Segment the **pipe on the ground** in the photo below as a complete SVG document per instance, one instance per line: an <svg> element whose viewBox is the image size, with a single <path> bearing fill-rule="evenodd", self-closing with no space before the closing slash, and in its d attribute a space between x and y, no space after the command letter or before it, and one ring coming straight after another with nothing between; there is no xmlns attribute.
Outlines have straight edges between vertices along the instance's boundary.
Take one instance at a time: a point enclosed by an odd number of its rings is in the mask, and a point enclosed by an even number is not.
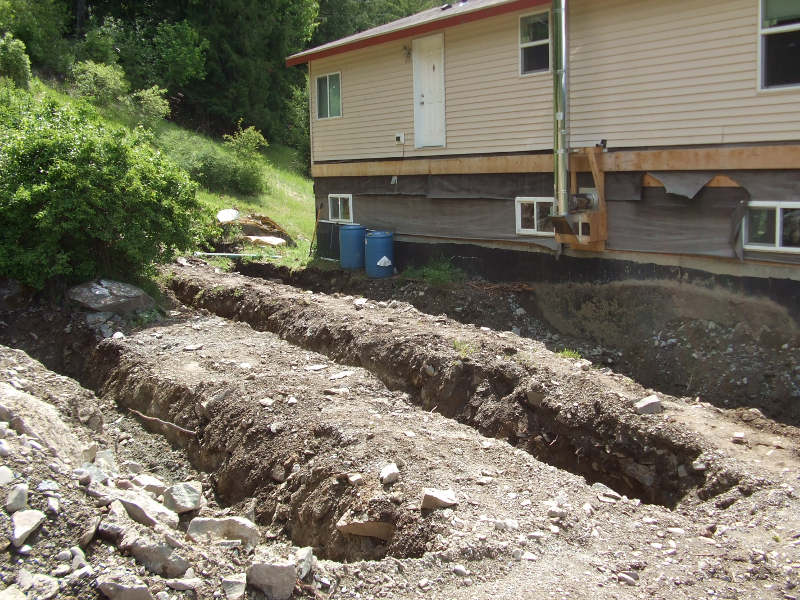
<svg viewBox="0 0 800 600"><path fill-rule="evenodd" d="M567 0L553 0L552 19L553 62L553 100L554 134L554 197L558 215L567 215L569 207L569 157L568 104L568 47L567 24Z"/></svg>

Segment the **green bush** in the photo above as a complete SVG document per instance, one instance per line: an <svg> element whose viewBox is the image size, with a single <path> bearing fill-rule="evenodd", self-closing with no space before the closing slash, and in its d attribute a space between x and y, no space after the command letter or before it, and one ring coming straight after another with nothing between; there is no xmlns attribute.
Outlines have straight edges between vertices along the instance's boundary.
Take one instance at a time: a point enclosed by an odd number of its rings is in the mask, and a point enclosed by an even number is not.
<svg viewBox="0 0 800 600"><path fill-rule="evenodd" d="M139 134L103 125L90 107L60 106L51 100L39 100L28 94L6 86L0 88L0 275L16 279L39 289L52 280L65 282L80 281L100 275L129 277L152 273L152 264L170 259L176 251L191 248L196 242L196 219L200 209L196 197L196 187L187 174L150 146Z"/></svg>
<svg viewBox="0 0 800 600"><path fill-rule="evenodd" d="M132 94L131 97L136 114L141 123L151 128L160 121L168 117L170 113L169 101L165 98L166 90L155 85L150 88L140 90Z"/></svg>
<svg viewBox="0 0 800 600"><path fill-rule="evenodd" d="M268 143L260 131L251 126L243 130L241 126L242 122L240 118L237 124L237 130L231 135L225 134L223 137L225 147L232 151L235 155L241 159L248 160L256 160L261 150L268 147Z"/></svg>
<svg viewBox="0 0 800 600"><path fill-rule="evenodd" d="M25 89L29 87L31 77L30 62L29 58L25 50L25 46L23 42L14 38L8 31L0 40L0 77L6 77L12 80L16 86Z"/></svg>
<svg viewBox="0 0 800 600"><path fill-rule="evenodd" d="M77 43L75 48L76 58L81 61L91 60L97 63L112 64L116 64L118 60L118 55L115 43L116 21L113 19L108 19L100 26L95 26L89 29L86 33L83 40Z"/></svg>
<svg viewBox="0 0 800 600"><path fill-rule="evenodd" d="M17 38L24 42L32 62L36 65L63 73L71 59L67 41L63 38L69 19L68 3L61 0L0 0L0 31L10 32Z"/></svg>
<svg viewBox="0 0 800 600"><path fill-rule="evenodd" d="M117 65L103 64L88 60L77 63L73 68L72 75L74 88L77 94L101 106L107 106L118 100L127 93L129 87L123 69Z"/></svg>

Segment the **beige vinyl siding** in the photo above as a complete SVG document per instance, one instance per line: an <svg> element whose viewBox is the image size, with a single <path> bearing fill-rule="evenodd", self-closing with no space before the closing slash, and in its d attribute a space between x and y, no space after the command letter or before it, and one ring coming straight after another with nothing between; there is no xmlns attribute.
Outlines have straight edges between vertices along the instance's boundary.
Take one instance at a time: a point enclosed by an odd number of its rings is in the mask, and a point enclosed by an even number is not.
<svg viewBox="0 0 800 600"><path fill-rule="evenodd" d="M462 25L444 30L446 135L446 147L414 149L412 60L404 48L411 49L411 38L311 62L313 160L317 161L410 156L422 156L547 149L552 146L552 129L550 113L551 74L545 73L520 77L517 44L519 16L522 12ZM315 78L330 72L342 72L342 119L316 120ZM395 145L395 133L405 133L405 146Z"/></svg>
<svg viewBox="0 0 800 600"><path fill-rule="evenodd" d="M758 91L758 0L585 0L570 1L570 78L571 146L591 146L606 138L610 147L630 147L788 141L800 141L800 89ZM312 77L341 70L343 118L323 122L312 118L314 161L547 150L552 148L551 77L549 73L520 77L517 39L519 17L524 11L445 29L446 148L414 149L411 61L403 49L412 45L408 39L311 62ZM394 134L405 132L405 147L394 144Z"/></svg>

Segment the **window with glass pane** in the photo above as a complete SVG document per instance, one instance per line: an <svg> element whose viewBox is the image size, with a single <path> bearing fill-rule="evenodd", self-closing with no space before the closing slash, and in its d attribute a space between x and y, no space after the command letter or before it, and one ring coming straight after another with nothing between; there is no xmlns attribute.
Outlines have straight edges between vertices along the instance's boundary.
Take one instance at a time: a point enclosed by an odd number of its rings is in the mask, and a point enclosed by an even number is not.
<svg viewBox="0 0 800 600"><path fill-rule="evenodd" d="M754 208L750 207L747 212L747 244L767 244L773 246L776 244L776 233L775 229L776 217L776 208Z"/></svg>
<svg viewBox="0 0 800 600"><path fill-rule="evenodd" d="M517 228L516 229L518 234L544 235L552 235L554 231L553 227L546 220L552 213L553 202L552 198L519 197L515 199Z"/></svg>
<svg viewBox="0 0 800 600"><path fill-rule="evenodd" d="M552 213L553 204L550 202L536 202L536 230L542 232L554 232L553 224L549 224L546 220Z"/></svg>
<svg viewBox="0 0 800 600"><path fill-rule="evenodd" d="M520 220L521 228L534 231L537 230L536 215L536 204L532 202L522 203L520 207L521 215Z"/></svg>
<svg viewBox="0 0 800 600"><path fill-rule="evenodd" d="M340 74L336 73L318 77L317 80L317 110L319 119L337 117L341 117L341 93Z"/></svg>
<svg viewBox="0 0 800 600"><path fill-rule="evenodd" d="M761 44L762 58L762 87L774 87L800 84L800 0L762 0Z"/></svg>
<svg viewBox="0 0 800 600"><path fill-rule="evenodd" d="M340 219L339 218L340 213L339 208L339 198L332 195L329 199L329 220L335 221Z"/></svg>
<svg viewBox="0 0 800 600"><path fill-rule="evenodd" d="M340 194L336 195L332 194L328 196L329 208L329 220L339 222L352 222L352 196L348 194Z"/></svg>
<svg viewBox="0 0 800 600"><path fill-rule="evenodd" d="M781 221L782 229L781 247L800 248L800 208L784 208L782 211L782 217Z"/></svg>
<svg viewBox="0 0 800 600"><path fill-rule="evenodd" d="M550 66L549 11L533 15L522 16L520 20L520 68L522 74L549 70Z"/></svg>

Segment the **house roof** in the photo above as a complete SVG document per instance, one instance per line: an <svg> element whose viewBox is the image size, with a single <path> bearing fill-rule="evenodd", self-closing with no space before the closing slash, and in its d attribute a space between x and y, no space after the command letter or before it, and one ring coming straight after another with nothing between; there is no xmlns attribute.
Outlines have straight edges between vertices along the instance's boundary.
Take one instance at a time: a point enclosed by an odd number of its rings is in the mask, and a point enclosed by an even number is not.
<svg viewBox="0 0 800 600"><path fill-rule="evenodd" d="M378 44L432 32L456 25L545 4L550 4L550 0L457 0L450 4L445 4L326 44L291 55L286 61L287 66L292 66L318 59Z"/></svg>

